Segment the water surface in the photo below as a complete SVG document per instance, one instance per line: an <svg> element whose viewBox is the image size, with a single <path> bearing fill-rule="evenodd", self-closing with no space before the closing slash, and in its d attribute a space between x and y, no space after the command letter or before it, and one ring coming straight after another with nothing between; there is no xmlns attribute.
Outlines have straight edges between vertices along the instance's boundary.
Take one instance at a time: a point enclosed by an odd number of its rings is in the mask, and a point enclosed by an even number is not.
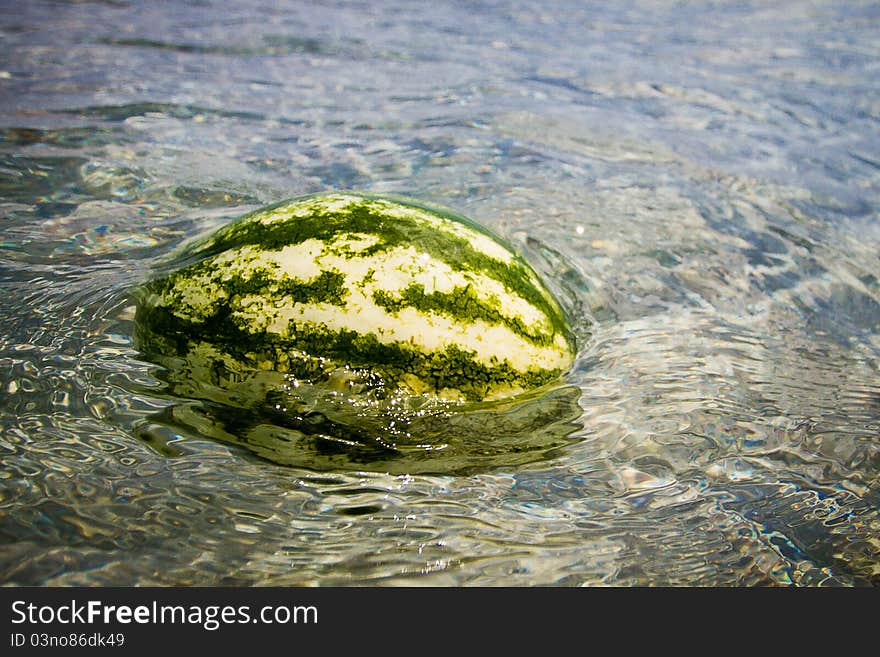
<svg viewBox="0 0 880 657"><path fill-rule="evenodd" d="M0 2L0 583L47 585L874 585L880 584L880 57L880 11L874 2L783 2L461 3L260 2ZM132 344L131 292L160 260L184 241L261 205L304 193L351 188L404 194L454 208L511 241L543 275L572 316L590 324L565 384L578 392L565 443L533 459L435 474L286 466L219 439L189 400L178 398Z"/></svg>

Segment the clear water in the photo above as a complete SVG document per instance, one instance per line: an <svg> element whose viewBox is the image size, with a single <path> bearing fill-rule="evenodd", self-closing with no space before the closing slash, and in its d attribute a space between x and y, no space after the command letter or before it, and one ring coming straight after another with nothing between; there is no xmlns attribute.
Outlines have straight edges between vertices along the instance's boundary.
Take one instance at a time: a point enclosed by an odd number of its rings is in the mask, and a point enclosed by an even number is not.
<svg viewBox="0 0 880 657"><path fill-rule="evenodd" d="M0 9L0 580L3 584L452 585L878 585L880 579L880 9L875 2L676 3L254 2L1 2ZM311 469L275 463L213 436L209 426L173 419L186 402L169 393L156 368L132 348L130 292L160 259L183 241L264 203L338 187L402 193L455 208L517 244L577 317L595 320L565 383L577 390L574 424L564 446L533 460L446 474Z"/></svg>

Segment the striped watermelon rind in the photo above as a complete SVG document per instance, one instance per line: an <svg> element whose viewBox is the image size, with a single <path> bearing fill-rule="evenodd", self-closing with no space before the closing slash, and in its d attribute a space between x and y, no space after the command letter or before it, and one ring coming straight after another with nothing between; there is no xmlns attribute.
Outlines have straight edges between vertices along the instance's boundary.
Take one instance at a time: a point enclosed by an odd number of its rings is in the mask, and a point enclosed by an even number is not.
<svg viewBox="0 0 880 657"><path fill-rule="evenodd" d="M506 398L558 380L574 360L575 344L563 311L532 268L502 239L453 211L406 198L349 192L299 197L259 209L184 248L140 292L136 317L136 339L142 352L164 358L183 359L217 384L245 376L251 370L272 370L318 385L343 372L350 382L369 388L471 401Z"/></svg>

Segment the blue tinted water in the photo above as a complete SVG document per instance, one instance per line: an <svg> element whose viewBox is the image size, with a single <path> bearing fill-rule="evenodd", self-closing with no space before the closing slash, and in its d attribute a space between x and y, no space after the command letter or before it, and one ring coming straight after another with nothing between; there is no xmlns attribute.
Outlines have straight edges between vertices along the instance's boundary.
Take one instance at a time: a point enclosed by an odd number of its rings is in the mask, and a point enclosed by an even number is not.
<svg viewBox="0 0 880 657"><path fill-rule="evenodd" d="M880 130L880 10L875 2L680 3L470 2L121 2L2 2L0 14L0 583L21 584L847 585L880 583ZM343 188L402 193L455 208L512 241L544 275L573 315L595 320L566 383L578 388L576 425L567 447L533 462L444 475L314 470L270 462L216 437L204 415L167 392L159 372L132 348L130 290L180 242L259 205L304 193Z"/></svg>

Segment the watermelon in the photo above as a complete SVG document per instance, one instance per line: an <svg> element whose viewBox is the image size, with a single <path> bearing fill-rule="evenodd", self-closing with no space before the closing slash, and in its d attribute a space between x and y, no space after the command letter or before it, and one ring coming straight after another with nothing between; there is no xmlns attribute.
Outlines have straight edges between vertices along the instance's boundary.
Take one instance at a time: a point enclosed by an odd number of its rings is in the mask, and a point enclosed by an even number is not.
<svg viewBox="0 0 880 657"><path fill-rule="evenodd" d="M535 272L504 240L455 212L407 198L350 192L337 192L296 198L256 210L185 247L164 264L139 292L135 320L136 347L168 364L183 365L189 386L227 387L260 379L260 373L283 375L287 386L307 385L375 395L414 395L458 402L483 402L510 398L558 381L574 361L575 342L562 308Z"/></svg>

